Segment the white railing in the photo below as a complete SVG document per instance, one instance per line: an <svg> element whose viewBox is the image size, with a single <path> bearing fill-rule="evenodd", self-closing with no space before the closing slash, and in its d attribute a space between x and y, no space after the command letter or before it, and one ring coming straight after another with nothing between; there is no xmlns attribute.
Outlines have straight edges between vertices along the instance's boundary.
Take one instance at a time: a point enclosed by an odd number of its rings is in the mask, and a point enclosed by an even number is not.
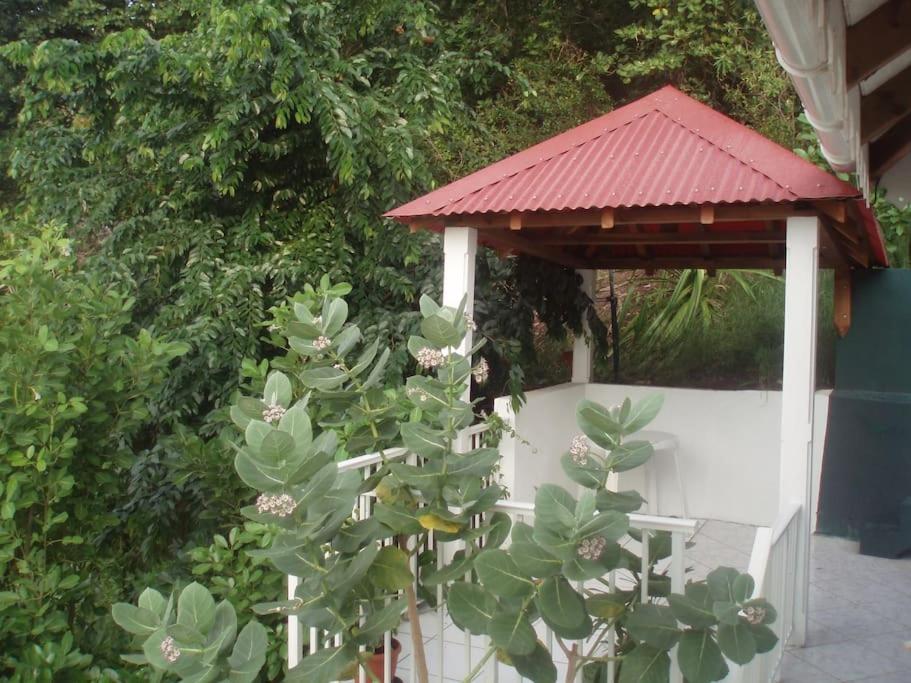
<svg viewBox="0 0 911 683"><path fill-rule="evenodd" d="M798 504L793 504L780 514L774 528L762 527L757 529L748 571L755 581L754 597L766 598L777 611L778 617L770 627L779 638L774 649L759 656L747 666L735 669L725 681L732 683L773 683L779 680L782 659L795 624L798 571L798 546L799 526L802 507Z"/></svg>
<svg viewBox="0 0 911 683"><path fill-rule="evenodd" d="M641 543L629 538L625 544L637 548L641 557L640 580L640 600L647 603L650 599L650 537L657 532L668 532L671 536L671 554L663 569L670 578L670 587L672 592L680 593L684 592L686 567L685 558L686 541L695 533L697 524L696 520L637 514L629 514L630 526L641 533ZM504 501L497 504L493 509L510 515L513 522L534 523L534 507L533 503ZM608 587L611 592L618 587L625 588L635 584L632 575L628 570L619 569L608 572ZM616 642L614 629L610 628L602 654L612 658L616 655ZM676 662L676 658L672 656L670 683L683 683L683 676ZM497 681L501 664L495 658L490 666L490 681ZM553 651L553 633L545 626L543 639L549 651ZM614 681L616 677L615 660L609 659L607 681ZM577 644L581 652L593 644L580 640ZM582 681L582 671L580 666L576 672L575 681ZM470 639L466 638L466 649L469 655L470 666ZM583 592L584 586L580 584L576 587ZM604 586L599 582L598 589L603 591Z"/></svg>
<svg viewBox="0 0 911 683"><path fill-rule="evenodd" d="M669 575L672 592L683 592L685 581L685 544L696 531L696 522L692 520L648 515L630 514L630 525L641 532L641 543L630 538L625 542L642 556L640 599L644 602L650 600L650 538L657 532L671 533L671 556L656 569ZM490 644L488 639L480 640L466 632L462 646L466 673L481 665L480 680L497 683L503 665L493 656L482 666L481 661ZM397 461L417 464L416 455L400 448L353 458L339 464L340 471L360 471L365 479L378 472L384 462ZM425 635L425 641L432 638L430 645L439 665L431 679L444 683L444 649L447 643L443 635L446 624L446 608L443 598L443 587L437 588L437 603L431 623L434 633ZM295 615L288 618L288 645L287 660L289 668L298 665L303 655L303 642L300 622ZM514 523L521 521L534 524L534 504L525 502L501 501L491 511L508 514ZM342 644L338 636L331 638L311 627L308 634L309 652L314 653L323 647L332 647ZM385 633L383 644L383 670L382 683L392 683L392 633ZM465 430L463 443L467 449L480 448L487 425L481 424ZM619 569L608 573L609 590L628 588L633 582L632 573ZM375 498L371 491L359 497L353 513L357 519L365 519L372 514ZM615 635L612 628L598 652L613 657L616 653ZM299 580L296 576L288 576L288 599L294 599ZM673 657L670 683L683 683L683 678ZM552 652L554 636L550 629L544 628L544 642ZM416 674L412 656L408 661L409 683L416 683ZM608 662L608 681L615 680L615 664L612 660ZM358 682L366 683L371 679L361 667ZM412 553L412 571L417 575L417 553ZM437 552L438 567L446 562L443 552ZM431 531L427 547L435 548L436 544ZM580 666L575 680L583 680ZM581 648L592 643L581 642L576 645Z"/></svg>

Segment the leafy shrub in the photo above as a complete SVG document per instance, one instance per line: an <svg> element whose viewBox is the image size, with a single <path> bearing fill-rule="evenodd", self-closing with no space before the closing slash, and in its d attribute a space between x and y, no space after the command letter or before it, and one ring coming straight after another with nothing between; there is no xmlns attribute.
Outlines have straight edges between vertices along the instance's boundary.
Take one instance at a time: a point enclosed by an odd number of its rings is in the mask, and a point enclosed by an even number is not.
<svg viewBox="0 0 911 683"><path fill-rule="evenodd" d="M57 672L86 668L92 659L80 650L94 644L95 624L110 596L102 593L107 582L96 583L99 574L111 569L105 558L127 553L119 544L98 545L105 529L120 522L111 511L133 457L131 442L149 417L146 396L160 386L170 361L186 349L181 345L163 342L146 331L130 332L132 299L80 269L60 228L52 225L36 231L20 224L3 233L0 253L0 593L0 673L16 680L51 680Z"/></svg>

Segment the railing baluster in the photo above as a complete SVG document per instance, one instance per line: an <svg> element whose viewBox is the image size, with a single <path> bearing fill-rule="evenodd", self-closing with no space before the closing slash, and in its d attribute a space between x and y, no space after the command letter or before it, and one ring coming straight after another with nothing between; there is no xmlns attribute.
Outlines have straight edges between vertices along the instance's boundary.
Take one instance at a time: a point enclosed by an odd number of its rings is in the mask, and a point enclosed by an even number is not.
<svg viewBox="0 0 911 683"><path fill-rule="evenodd" d="M650 530L642 528L641 531L641 595L640 599L642 603L648 602L649 596L649 570L650 562L649 558L650 544Z"/></svg>

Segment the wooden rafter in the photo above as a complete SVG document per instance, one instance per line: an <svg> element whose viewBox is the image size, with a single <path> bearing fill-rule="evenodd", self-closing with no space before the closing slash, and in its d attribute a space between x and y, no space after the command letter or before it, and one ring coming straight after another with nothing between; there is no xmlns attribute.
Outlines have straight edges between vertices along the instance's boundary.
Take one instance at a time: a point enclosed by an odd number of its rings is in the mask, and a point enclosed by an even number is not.
<svg viewBox="0 0 911 683"><path fill-rule="evenodd" d="M881 136L887 132L898 122L911 111L911 67L908 67L872 92L862 97L861 104L861 138L864 143Z"/></svg>
<svg viewBox="0 0 911 683"><path fill-rule="evenodd" d="M846 29L846 78L848 87L852 87L906 50L911 42L911 4L905 0L889 0L856 24Z"/></svg>
<svg viewBox="0 0 911 683"><path fill-rule="evenodd" d="M911 152L911 112L899 121L884 135L870 144L869 149L869 163L870 175L874 178L880 177L905 156Z"/></svg>

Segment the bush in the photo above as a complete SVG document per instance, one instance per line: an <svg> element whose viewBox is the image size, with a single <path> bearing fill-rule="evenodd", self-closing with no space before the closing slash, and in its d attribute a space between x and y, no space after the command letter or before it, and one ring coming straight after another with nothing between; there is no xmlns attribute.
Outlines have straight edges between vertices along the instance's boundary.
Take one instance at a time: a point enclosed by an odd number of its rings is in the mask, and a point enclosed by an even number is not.
<svg viewBox="0 0 911 683"><path fill-rule="evenodd" d="M112 597L105 592L117 589L117 569L108 559L128 554L128 549L116 543L99 544L104 531L119 523L112 511L133 456L131 444L148 417L146 398L162 383L168 363L185 350L182 346L164 342L144 330L130 331L132 299L117 288L108 287L80 268L60 227L52 225L37 230L19 225L3 232L0 247L0 489L0 674L13 680L50 681L60 672L89 667L91 658L81 651L94 649L105 637L105 629L97 625Z"/></svg>

